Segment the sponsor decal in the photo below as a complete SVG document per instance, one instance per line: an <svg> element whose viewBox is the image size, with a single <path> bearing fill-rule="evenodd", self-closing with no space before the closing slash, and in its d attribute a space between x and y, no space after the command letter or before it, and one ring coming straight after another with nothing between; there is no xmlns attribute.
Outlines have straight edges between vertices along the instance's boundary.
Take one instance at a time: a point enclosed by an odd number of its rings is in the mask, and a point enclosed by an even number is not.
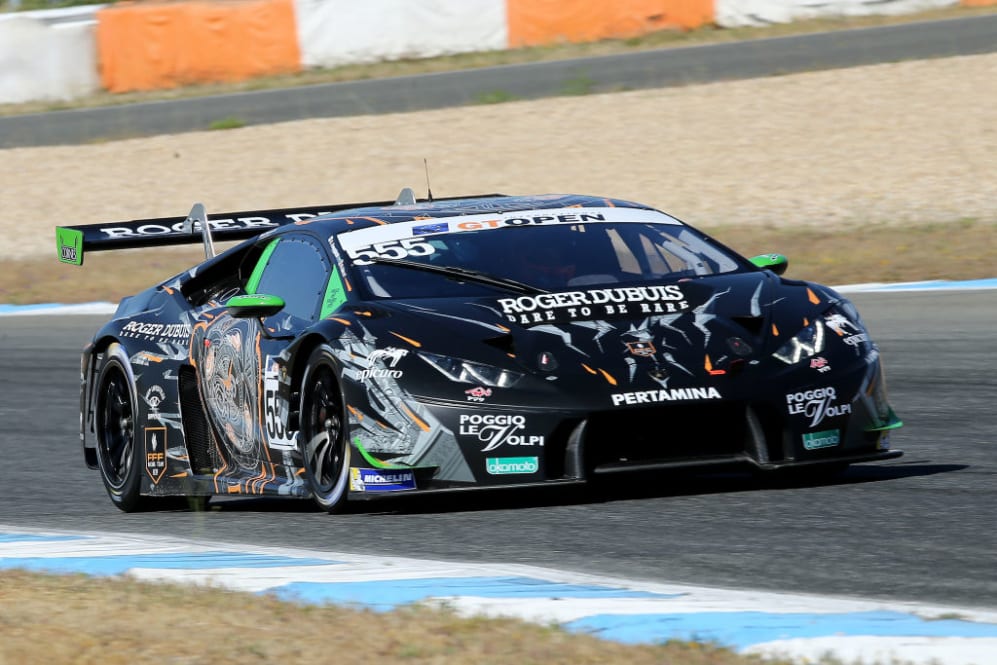
<svg viewBox="0 0 997 665"><path fill-rule="evenodd" d="M825 321L828 327L832 329L838 336L845 336L851 334L860 332L859 327L842 314L831 314L825 317Z"/></svg>
<svg viewBox="0 0 997 665"><path fill-rule="evenodd" d="M832 387L828 387L786 394L787 410L790 415L802 415L811 419L808 427L814 427L820 424L825 418L843 416L851 413L851 404L833 404L836 400L836 390Z"/></svg>
<svg viewBox="0 0 997 665"><path fill-rule="evenodd" d="M869 338L867 334L863 333L853 335L849 336L842 339L843 342L848 345L854 347L862 343L868 342Z"/></svg>
<svg viewBox="0 0 997 665"><path fill-rule="evenodd" d="M613 222L665 224L675 226L682 226L681 222L658 211L629 208L625 209L597 207L591 208L565 207L531 211L501 212L501 203L481 202L478 206L481 210L496 209L494 213L483 212L470 215L461 214L445 219L419 219L351 230L337 235L336 240L339 246L352 256L357 251L371 251L380 256L380 250L376 247L382 244L399 246L400 241L425 242L432 234L472 232L507 228L511 226L523 226L598 223ZM446 206L445 202L438 202L442 206Z"/></svg>
<svg viewBox="0 0 997 665"><path fill-rule="evenodd" d="M486 458L486 470L491 475L505 475L528 474L536 473L539 469L539 464L538 457L516 457L494 458Z"/></svg>
<svg viewBox="0 0 997 665"><path fill-rule="evenodd" d="M508 320L524 325L581 320L601 319L632 315L680 313L690 309L690 303L678 284L631 287L620 287L538 294L498 299L497 303Z"/></svg>
<svg viewBox="0 0 997 665"><path fill-rule="evenodd" d="M147 420L160 420L159 406L164 401L166 396L163 387L156 385L152 385L147 391L144 396L144 400L148 407Z"/></svg>
<svg viewBox="0 0 997 665"><path fill-rule="evenodd" d="M362 370L359 374L358 381L365 381L370 378L390 378L395 379L400 378L404 373L400 370L396 370L384 368L373 368Z"/></svg>
<svg viewBox="0 0 997 665"><path fill-rule="evenodd" d="M572 223L580 223L596 221L606 221L605 215L601 213L569 213L553 215L539 215L477 221L469 221L459 222L454 225L456 230L468 231L473 230L491 229L510 226L538 225Z"/></svg>
<svg viewBox="0 0 997 665"><path fill-rule="evenodd" d="M466 400L474 402L484 402L486 398L492 396L492 389L479 386L471 389L465 390Z"/></svg>
<svg viewBox="0 0 997 665"><path fill-rule="evenodd" d="M806 450L814 450L837 446L840 442L840 432L838 429L807 433L802 434L803 445Z"/></svg>
<svg viewBox="0 0 997 665"><path fill-rule="evenodd" d="M870 341L868 335L862 331L860 327L841 314L832 314L825 317L825 321L828 327L832 329L842 340L846 344L853 347L857 346L862 343Z"/></svg>
<svg viewBox="0 0 997 665"><path fill-rule="evenodd" d="M294 450L297 432L285 428L286 401L279 398L279 390L281 373L279 364L271 357L267 357L264 374L263 389L263 398L264 426L268 445L271 449L280 450Z"/></svg>
<svg viewBox="0 0 997 665"><path fill-rule="evenodd" d="M79 230L65 227L56 227L57 244L60 250L60 261L63 262L78 265L82 265L83 259L82 248L83 236L83 232Z"/></svg>
<svg viewBox="0 0 997 665"><path fill-rule="evenodd" d="M185 340L189 338L192 332L191 326L185 323L166 324L150 323L135 321L131 321L123 326L120 333L123 337L143 338L147 339L154 338L165 338L170 339Z"/></svg>
<svg viewBox="0 0 997 665"><path fill-rule="evenodd" d="M831 367L828 360L823 357L815 357L810 360L810 369L816 369L818 372L823 373L830 371Z"/></svg>
<svg viewBox="0 0 997 665"><path fill-rule="evenodd" d="M416 485L414 472L407 470L393 470L358 468L351 467L350 472L350 490L360 492L382 492L408 490L416 489Z"/></svg>
<svg viewBox="0 0 997 665"><path fill-rule="evenodd" d="M632 355L643 357L652 357L656 353L656 349L651 341L633 341L631 342L625 342L626 347Z"/></svg>
<svg viewBox="0 0 997 665"><path fill-rule="evenodd" d="M442 222L430 223L412 227L412 235L423 235L449 232L449 223L445 221Z"/></svg>
<svg viewBox="0 0 997 665"><path fill-rule="evenodd" d="M368 363L372 365L375 362L380 361L389 366L393 367L397 365L399 361L407 355L409 351L406 349L402 349L394 347L388 347L381 349L376 349L368 355Z"/></svg>
<svg viewBox="0 0 997 665"><path fill-rule="evenodd" d="M166 463L167 431L166 427L155 427L151 428L144 428L145 442L145 469L154 484L158 484L166 470Z"/></svg>
<svg viewBox="0 0 997 665"><path fill-rule="evenodd" d="M488 452L494 450L503 445L520 446L543 446L545 440L543 435L526 435L521 433L526 429L526 418L521 415L491 414L461 414L459 418L459 428L458 433L462 436L475 437L485 445L481 452Z"/></svg>
<svg viewBox="0 0 997 665"><path fill-rule="evenodd" d="M678 388L616 393L611 395L614 406L625 404L629 405L636 404L715 399L722 399L721 393L713 386L706 388L695 387L691 388Z"/></svg>
<svg viewBox="0 0 997 665"><path fill-rule="evenodd" d="M392 347L388 347L383 349L377 349L370 353L367 358L369 367L359 372L358 380L364 381L370 378L391 378L396 379L401 377L403 373L401 370L393 369L398 363L403 358L408 354L408 350ZM374 367L374 364L380 361L386 367Z"/></svg>
<svg viewBox="0 0 997 665"><path fill-rule="evenodd" d="M184 220L171 225L155 224L150 223L134 227L102 227L100 231L107 239L126 238L141 236L152 236L174 234L183 232ZM265 217L248 216L243 217L224 219L212 219L207 222L213 231L233 229L268 228L281 225ZM313 217L314 215L306 213L299 214L287 214L286 217L294 221Z"/></svg>

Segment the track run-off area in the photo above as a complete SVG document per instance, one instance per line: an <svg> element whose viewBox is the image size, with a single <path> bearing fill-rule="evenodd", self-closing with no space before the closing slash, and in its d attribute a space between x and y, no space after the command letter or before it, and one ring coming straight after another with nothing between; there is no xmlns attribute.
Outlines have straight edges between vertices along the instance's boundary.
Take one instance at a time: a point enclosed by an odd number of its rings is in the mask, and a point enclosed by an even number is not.
<svg viewBox="0 0 997 665"><path fill-rule="evenodd" d="M215 499L207 512L118 513L106 496L97 473L85 468L78 442L78 356L83 344L108 314L72 315L57 309L0 318L0 415L6 427L0 441L0 568L132 575L136 578L219 584L311 602L348 602L384 610L408 602L441 600L463 612L515 615L631 643L706 638L745 652L782 653L813 657L830 650L847 661L855 658L987 665L997 653L997 531L992 509L997 497L997 380L993 358L997 357L997 290L986 280L968 284L874 285L849 289L884 357L892 403L906 424L892 440L905 456L887 463L856 465L834 483L774 485L739 476L630 476L618 484L580 490L538 490L420 498L402 497L358 504L350 514L329 516L303 500Z"/></svg>

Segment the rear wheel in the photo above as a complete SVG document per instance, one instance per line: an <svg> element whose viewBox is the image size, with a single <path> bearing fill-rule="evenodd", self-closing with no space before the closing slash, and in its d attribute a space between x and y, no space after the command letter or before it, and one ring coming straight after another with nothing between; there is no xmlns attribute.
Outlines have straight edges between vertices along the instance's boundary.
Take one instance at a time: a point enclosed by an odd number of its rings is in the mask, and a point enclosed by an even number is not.
<svg viewBox="0 0 997 665"><path fill-rule="evenodd" d="M337 377L336 364L329 346L321 346L312 353L305 370L301 391L300 433L305 470L315 502L323 509L331 513L344 511L346 505L350 458L344 401Z"/></svg>
<svg viewBox="0 0 997 665"><path fill-rule="evenodd" d="M136 410L131 378L127 368L127 358L119 345L115 344L107 349L98 377L95 411L96 443L98 467L110 498L119 509L126 512L134 512L148 507L148 501L140 495L141 475L140 449L136 442L135 422Z"/></svg>

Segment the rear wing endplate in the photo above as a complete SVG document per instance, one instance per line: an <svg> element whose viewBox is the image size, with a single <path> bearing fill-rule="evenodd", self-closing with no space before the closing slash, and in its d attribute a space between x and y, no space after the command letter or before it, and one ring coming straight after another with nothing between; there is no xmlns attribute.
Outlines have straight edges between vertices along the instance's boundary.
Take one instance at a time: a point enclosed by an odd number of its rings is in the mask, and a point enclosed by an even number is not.
<svg viewBox="0 0 997 665"><path fill-rule="evenodd" d="M86 252L198 243L203 239L206 255L209 259L214 253L212 240L235 241L251 238L270 230L322 215L348 209L392 205L394 201L371 202L235 212L216 214L209 220L202 204L195 204L189 216L145 219L99 224L55 227L59 262L81 266Z"/></svg>

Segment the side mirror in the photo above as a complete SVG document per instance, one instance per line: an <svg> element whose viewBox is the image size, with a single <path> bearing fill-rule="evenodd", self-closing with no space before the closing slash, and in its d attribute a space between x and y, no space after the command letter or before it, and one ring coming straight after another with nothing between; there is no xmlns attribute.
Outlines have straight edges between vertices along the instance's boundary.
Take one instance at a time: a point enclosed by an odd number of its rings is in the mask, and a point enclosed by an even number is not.
<svg viewBox="0 0 997 665"><path fill-rule="evenodd" d="M755 256L749 259L751 263L757 267L770 270L777 275L782 275L788 267L788 259L784 255L774 253Z"/></svg>
<svg viewBox="0 0 997 665"><path fill-rule="evenodd" d="M231 314L237 318L253 318L266 317L276 314L285 307L285 301L277 296L259 294L234 296L224 304Z"/></svg>

